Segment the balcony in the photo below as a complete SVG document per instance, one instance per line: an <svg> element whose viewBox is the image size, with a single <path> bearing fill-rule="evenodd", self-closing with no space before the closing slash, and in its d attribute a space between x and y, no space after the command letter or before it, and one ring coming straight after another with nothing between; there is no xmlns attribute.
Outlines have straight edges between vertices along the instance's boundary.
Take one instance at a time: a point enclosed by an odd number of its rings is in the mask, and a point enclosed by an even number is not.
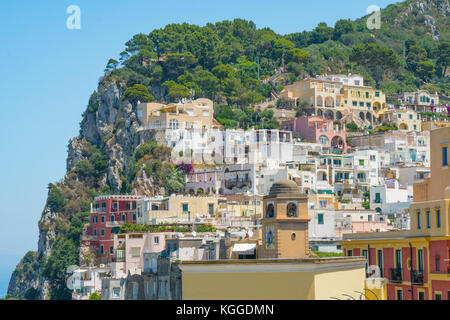
<svg viewBox="0 0 450 320"><path fill-rule="evenodd" d="M423 271L417 270L412 270L411 273L411 283L414 285L423 285L424 283L424 278Z"/></svg>
<svg viewBox="0 0 450 320"><path fill-rule="evenodd" d="M119 227L125 224L127 222L121 221L107 221L106 223L106 227L108 228Z"/></svg>
<svg viewBox="0 0 450 320"><path fill-rule="evenodd" d="M403 282L402 281L402 269L400 268L390 268L390 279L389 277L390 282L399 283Z"/></svg>

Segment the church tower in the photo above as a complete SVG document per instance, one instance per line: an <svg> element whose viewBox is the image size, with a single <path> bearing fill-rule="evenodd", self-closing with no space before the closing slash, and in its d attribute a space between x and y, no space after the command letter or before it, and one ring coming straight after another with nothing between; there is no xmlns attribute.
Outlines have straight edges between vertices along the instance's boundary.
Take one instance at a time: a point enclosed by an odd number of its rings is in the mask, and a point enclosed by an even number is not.
<svg viewBox="0 0 450 320"><path fill-rule="evenodd" d="M307 196L300 193L299 188L295 182L287 180L277 182L273 184L268 195L263 198L264 211L261 221L262 225L262 241L263 247L261 251L262 258L304 258L309 256L308 227L308 223L310 220L308 215Z"/></svg>

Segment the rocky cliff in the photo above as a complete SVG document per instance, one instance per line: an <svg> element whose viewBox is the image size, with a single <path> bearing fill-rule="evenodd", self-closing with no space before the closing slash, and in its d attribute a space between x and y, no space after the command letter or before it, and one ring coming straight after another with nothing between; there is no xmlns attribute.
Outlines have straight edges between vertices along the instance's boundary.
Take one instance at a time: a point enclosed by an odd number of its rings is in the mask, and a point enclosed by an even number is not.
<svg viewBox="0 0 450 320"><path fill-rule="evenodd" d="M21 260L11 277L8 289L8 297L22 297L37 290L36 298L43 299L49 298L50 283L43 273L45 263L51 255L53 243L57 237L66 235L68 231L67 226L77 211L89 209L85 204L83 209L83 201L93 185L95 190L105 190L109 193L119 193L126 183L128 184L127 178L128 166L135 150L143 138L150 141L153 137L147 132L141 134L137 132L139 124L136 114L136 106L122 99L124 88L122 84L110 81L106 75L100 82L97 91L92 94L80 125L80 135L71 139L68 145L67 172L63 182L54 185L63 195L66 201L66 205L63 210L54 210L48 200L39 222L39 236L38 251ZM88 161L92 153L87 151L90 146L97 146L103 156L106 156L107 164L97 182L93 183L88 180L84 180L77 165L84 161ZM151 178L144 175L138 176L132 187L128 191L132 193L147 194L151 195L162 190L154 190ZM31 264L33 265L33 272L25 273L20 271Z"/></svg>

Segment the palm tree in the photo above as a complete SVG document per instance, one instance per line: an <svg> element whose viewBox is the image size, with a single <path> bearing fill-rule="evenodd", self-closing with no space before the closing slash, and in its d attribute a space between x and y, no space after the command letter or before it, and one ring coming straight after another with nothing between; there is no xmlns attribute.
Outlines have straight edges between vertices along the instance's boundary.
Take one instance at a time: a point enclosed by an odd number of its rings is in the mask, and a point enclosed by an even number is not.
<svg viewBox="0 0 450 320"><path fill-rule="evenodd" d="M184 192L185 184L185 175L183 171L178 167L171 165L168 169L167 176L167 180L166 186L167 184L167 190L169 194L176 193L180 193Z"/></svg>

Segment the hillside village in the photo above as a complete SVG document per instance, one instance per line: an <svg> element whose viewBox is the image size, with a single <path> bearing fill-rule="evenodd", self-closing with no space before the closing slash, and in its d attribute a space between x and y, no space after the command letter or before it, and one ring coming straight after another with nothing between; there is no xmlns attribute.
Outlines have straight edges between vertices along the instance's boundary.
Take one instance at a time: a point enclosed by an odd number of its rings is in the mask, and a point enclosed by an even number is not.
<svg viewBox="0 0 450 320"><path fill-rule="evenodd" d="M89 223L85 225L81 239L81 268L75 271L74 282L80 286L73 291L73 299L87 299L96 292L103 299L175 299L200 297L180 274L215 261L241 268L238 260L291 258L298 259L332 256L345 268L352 270L340 256L364 256L370 261L363 265L369 277L368 265L379 265L383 277L390 281L378 290L387 298L395 298L399 287L413 281L406 276L408 268L403 269L404 279L400 280L402 272L401 261L412 258L405 251L395 264L388 250L374 239L408 233L417 236L416 206L429 207L428 198L417 190L435 181L436 162L447 155L439 151L443 139L450 136L449 110L439 102L439 97L424 90L395 96L395 104L387 104L384 92L363 85L364 79L358 75L327 75L303 80L286 87L280 94L296 103L300 100L308 101L303 114L293 118L281 111L278 119L283 129L225 129L214 117L213 101L205 98L170 104L137 102L141 146L149 142L143 137L150 136L161 145L171 148L171 160L186 172L185 191L164 196L140 194L128 195L114 194L98 196L91 205ZM426 259L413 264L421 278L413 294L434 295L440 287L434 288L432 270L423 267L433 259L432 253L441 257L435 268L448 272L448 246L437 247L424 238L431 235L419 233L425 243L413 250L429 252ZM292 234L302 238L300 245L294 240L288 247L281 239L296 224L303 225L302 230ZM447 204L436 210L443 223L449 219ZM366 242L371 249L360 251L354 248L353 240ZM373 127L375 132L348 130L350 123L357 123L359 128ZM288 203L286 209L271 204L274 199ZM226 297L227 287L220 289L222 294L209 290L213 296ZM385 125L394 126L395 130L379 130ZM402 247L402 243L393 241L388 246ZM314 297L324 296L318 287ZM286 211L288 222L279 216ZM350 287L333 289L344 292ZM267 229L274 233L269 238ZM449 281L439 285L450 286ZM333 292L330 283L327 292ZM382 253L376 257L375 249ZM444 116L437 120L435 114Z"/></svg>
<svg viewBox="0 0 450 320"><path fill-rule="evenodd" d="M7 295L26 299L121 300L250 300L327 300L331 299L382 300L450 300L450 192L449 155L450 125L448 49L448 1L428 0L407 0L381 10L382 29L367 30L366 17L353 21L340 19L333 28L321 22L314 30L280 36L268 28L257 29L254 22L238 19L205 25L172 24L147 34L138 34L126 43L119 60L110 59L81 119L79 135L69 140L66 177L48 185L48 198L40 220L38 251L27 253L13 273Z"/></svg>

